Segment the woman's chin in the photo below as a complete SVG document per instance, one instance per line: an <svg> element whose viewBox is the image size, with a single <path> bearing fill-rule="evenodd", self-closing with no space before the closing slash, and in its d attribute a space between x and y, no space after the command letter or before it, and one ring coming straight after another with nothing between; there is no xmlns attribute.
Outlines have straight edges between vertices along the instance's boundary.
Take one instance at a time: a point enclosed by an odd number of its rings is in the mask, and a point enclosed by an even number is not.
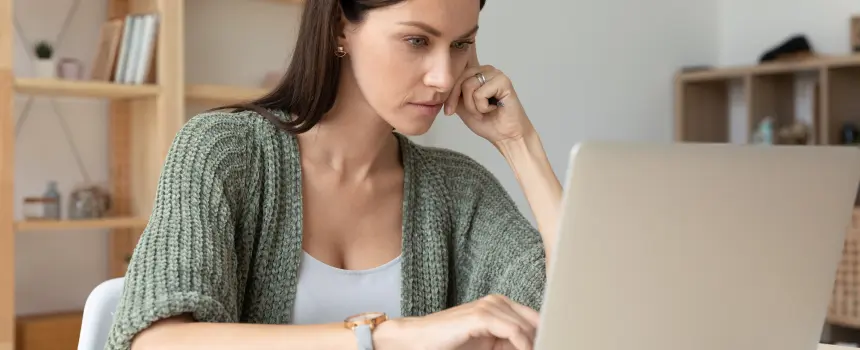
<svg viewBox="0 0 860 350"><path fill-rule="evenodd" d="M406 122L402 121L393 125L396 132L403 134L407 136L420 136L428 132L433 123L432 119L429 121L425 120L420 122Z"/></svg>

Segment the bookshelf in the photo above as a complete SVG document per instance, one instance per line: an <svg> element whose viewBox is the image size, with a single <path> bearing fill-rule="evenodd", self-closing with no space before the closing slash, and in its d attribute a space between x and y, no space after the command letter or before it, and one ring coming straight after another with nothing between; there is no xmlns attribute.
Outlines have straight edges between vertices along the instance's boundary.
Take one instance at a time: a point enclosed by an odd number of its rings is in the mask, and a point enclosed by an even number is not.
<svg viewBox="0 0 860 350"><path fill-rule="evenodd" d="M16 221L14 227L16 232L39 231L62 231L73 230L96 229L115 229L135 227L140 228L145 226L148 220L144 218L122 217L86 220L45 221Z"/></svg>
<svg viewBox="0 0 860 350"><path fill-rule="evenodd" d="M798 92L796 82L799 77L810 77L814 84L812 103L812 121L807 121L812 131L811 144L840 144L841 127L846 123L853 123L860 126L860 74L860 55L816 57L799 61L766 63L758 65L720 68L680 73L675 76L675 111L674 140L680 142L731 142L731 87L740 87L745 115L741 118L742 127L748 136L753 134L760 121L767 117L773 117L776 122L776 129L796 121L797 114L795 102Z"/></svg>
<svg viewBox="0 0 860 350"><path fill-rule="evenodd" d="M176 133L186 121L186 103L224 104L255 98L267 92L264 88L208 84L187 84L185 78L185 0L107 0L107 21L126 18L132 14L157 14L156 31L149 72L139 73L134 83L117 83L110 79L65 80L61 79L18 77L14 75L13 54L15 35L13 6L17 0L0 0L0 120L0 350L11 350L21 347L16 341L16 330L23 329L15 313L15 236L37 231L64 232L78 230L101 229L109 230L108 246L109 274L105 279L124 275L127 262L151 210L155 189L164 159ZM109 190L111 198L110 214L104 218L73 220L22 220L16 217L16 209L20 206L15 197L15 150L14 99L16 95L100 99L108 102L108 132ZM301 6L301 0L242 0L275 3L291 6ZM74 322L54 322L66 326ZM56 344L55 349L70 344Z"/></svg>
<svg viewBox="0 0 860 350"><path fill-rule="evenodd" d="M55 79L22 78L14 80L13 85L14 91L22 94L63 97L73 97L96 98L115 99L119 100L152 97L156 97L160 92L159 86L154 84L138 85L123 85L105 82L91 81L84 81L80 82L67 80Z"/></svg>

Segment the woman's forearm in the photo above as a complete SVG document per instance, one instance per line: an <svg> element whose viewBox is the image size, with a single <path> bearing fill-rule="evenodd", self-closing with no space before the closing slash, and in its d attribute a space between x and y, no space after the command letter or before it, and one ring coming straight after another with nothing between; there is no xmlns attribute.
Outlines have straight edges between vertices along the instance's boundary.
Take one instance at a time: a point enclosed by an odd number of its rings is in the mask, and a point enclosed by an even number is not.
<svg viewBox="0 0 860 350"><path fill-rule="evenodd" d="M513 170L534 215L543 240L547 259L551 256L555 239L562 197L562 187L551 166L540 139L536 132L530 132L521 138L500 142L495 145L502 154Z"/></svg>
<svg viewBox="0 0 860 350"><path fill-rule="evenodd" d="M250 350L261 349L330 350L357 349L356 340L352 331L344 327L342 323L319 325L272 325L250 324L206 323L191 322L187 317L160 321L138 335L133 342L132 350L149 350L153 349L164 350L221 350L246 349Z"/></svg>

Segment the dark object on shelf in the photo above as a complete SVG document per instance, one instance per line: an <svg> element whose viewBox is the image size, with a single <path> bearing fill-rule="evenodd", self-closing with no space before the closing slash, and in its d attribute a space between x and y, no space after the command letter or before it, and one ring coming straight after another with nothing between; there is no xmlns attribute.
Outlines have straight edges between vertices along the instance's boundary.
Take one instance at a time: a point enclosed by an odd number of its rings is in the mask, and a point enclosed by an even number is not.
<svg viewBox="0 0 860 350"><path fill-rule="evenodd" d="M851 20L851 33L850 31L851 46L854 53L860 53L860 16L854 16Z"/></svg>
<svg viewBox="0 0 860 350"><path fill-rule="evenodd" d="M860 140L857 139L860 138L860 131L854 123L847 122L842 125L840 132L840 144L847 145L860 143Z"/></svg>
<svg viewBox="0 0 860 350"><path fill-rule="evenodd" d="M788 60L800 58L805 58L814 55L814 51L806 37L803 35L796 35L791 37L777 46L767 51L760 57L759 62L762 63L783 60Z"/></svg>
<svg viewBox="0 0 860 350"><path fill-rule="evenodd" d="M860 187L858 187L857 196L856 194L855 201L855 206L856 206L860 207Z"/></svg>

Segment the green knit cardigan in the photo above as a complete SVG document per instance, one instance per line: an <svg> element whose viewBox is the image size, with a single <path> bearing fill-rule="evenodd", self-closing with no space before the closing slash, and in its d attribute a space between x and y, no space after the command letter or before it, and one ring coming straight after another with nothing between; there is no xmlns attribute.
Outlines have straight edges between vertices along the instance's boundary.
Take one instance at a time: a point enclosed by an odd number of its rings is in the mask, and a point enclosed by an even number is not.
<svg viewBox="0 0 860 350"><path fill-rule="evenodd" d="M200 322L289 324L297 285L297 271L302 255L302 199L299 149L295 136L279 130L256 112L239 112L208 112L195 116L178 132L170 149L159 180L153 212L133 254L125 278L124 287L107 342L107 349L129 349L132 338L156 320L188 312ZM419 145L397 133L405 171L402 229L402 290L401 307L403 316L426 315L491 294L502 294L539 311L546 283L544 250L540 234L523 215L496 178L476 161L453 151Z"/></svg>

